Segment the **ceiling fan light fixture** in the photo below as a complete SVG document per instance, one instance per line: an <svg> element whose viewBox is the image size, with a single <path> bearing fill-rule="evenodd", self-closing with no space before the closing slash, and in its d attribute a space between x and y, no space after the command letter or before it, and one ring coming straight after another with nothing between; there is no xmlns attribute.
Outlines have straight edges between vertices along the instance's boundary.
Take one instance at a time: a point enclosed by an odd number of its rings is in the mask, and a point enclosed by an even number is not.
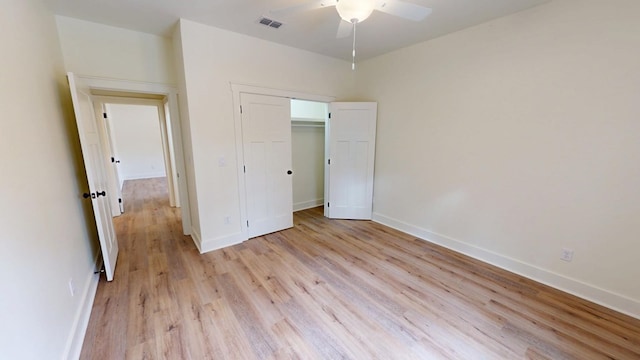
<svg viewBox="0 0 640 360"><path fill-rule="evenodd" d="M358 23L363 21L369 17L373 11L375 6L374 0L338 0L336 5L336 9L341 18L346 21L352 23Z"/></svg>

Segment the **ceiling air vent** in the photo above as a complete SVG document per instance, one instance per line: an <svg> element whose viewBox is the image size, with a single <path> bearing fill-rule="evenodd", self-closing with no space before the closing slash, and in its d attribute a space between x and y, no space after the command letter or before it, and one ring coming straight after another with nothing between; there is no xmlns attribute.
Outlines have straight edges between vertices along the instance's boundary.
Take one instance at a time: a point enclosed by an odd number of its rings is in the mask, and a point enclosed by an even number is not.
<svg viewBox="0 0 640 360"><path fill-rule="evenodd" d="M271 19L265 17L261 17L258 21L260 24L271 27L272 28L278 29L279 28L283 25L281 22L275 21Z"/></svg>

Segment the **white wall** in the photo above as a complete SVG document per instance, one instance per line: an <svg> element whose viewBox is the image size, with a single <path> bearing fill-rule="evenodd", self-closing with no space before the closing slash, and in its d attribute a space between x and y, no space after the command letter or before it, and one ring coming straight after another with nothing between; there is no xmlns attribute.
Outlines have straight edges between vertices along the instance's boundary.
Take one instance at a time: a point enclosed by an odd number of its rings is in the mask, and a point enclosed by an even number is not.
<svg viewBox="0 0 640 360"><path fill-rule="evenodd" d="M234 123L234 108L230 83L245 84L331 96L342 96L349 93L352 88L352 73L347 62L330 58L207 26L182 19L174 37L175 48L177 52L179 72L185 77L181 81L181 105L183 124L192 153L191 166L195 181L192 187L197 191L198 209L193 209L193 213L199 213L199 228L194 231L202 250L211 249L241 241L240 210ZM227 164L224 168L217 165L219 157L225 158ZM232 224L224 225L224 220L229 215Z"/></svg>
<svg viewBox="0 0 640 360"><path fill-rule="evenodd" d="M640 212L640 164L638 160L640 125L640 21L640 2L628 0L609 1L606 5L596 0L555 0L548 4L360 63L357 81L360 98L379 101L374 210L377 220L394 226L640 317L640 288L638 258L640 251L638 216ZM575 250L573 263L559 260L562 247Z"/></svg>
<svg viewBox="0 0 640 360"><path fill-rule="evenodd" d="M171 39L121 28L104 25L62 16L56 16L56 20L66 69L80 75L119 79L171 84L176 82L173 47Z"/></svg>
<svg viewBox="0 0 640 360"><path fill-rule="evenodd" d="M4 172L0 179L1 198L0 209L0 359L61 359L78 351L86 323L98 278L93 273L96 250L90 205L81 198L82 192L87 191L86 178L78 164L80 160L78 140L57 36L54 19L37 0L6 0L0 13L0 23L4 31L0 31L0 41L3 51L0 62L0 106L2 110L0 138L0 165ZM71 278L75 284L75 296L70 295L68 283Z"/></svg>
<svg viewBox="0 0 640 360"><path fill-rule="evenodd" d="M120 161L119 168L119 173L121 181L127 180L160 177L166 176L163 149L158 111L158 107L146 105L106 104L107 112L113 127L114 139L117 153L117 157Z"/></svg>
<svg viewBox="0 0 640 360"><path fill-rule="evenodd" d="M321 120L325 121L327 119L328 111L328 104L319 102L294 99L291 100L291 115L292 119L297 120Z"/></svg>

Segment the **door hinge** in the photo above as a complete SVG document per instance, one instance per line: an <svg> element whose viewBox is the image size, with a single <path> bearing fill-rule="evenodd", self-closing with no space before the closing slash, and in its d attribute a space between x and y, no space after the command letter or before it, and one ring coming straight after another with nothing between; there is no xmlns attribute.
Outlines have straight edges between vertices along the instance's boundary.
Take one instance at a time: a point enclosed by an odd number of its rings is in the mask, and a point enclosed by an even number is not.
<svg viewBox="0 0 640 360"><path fill-rule="evenodd" d="M107 119L107 113L105 113L107 112L103 113L103 118Z"/></svg>
<svg viewBox="0 0 640 360"><path fill-rule="evenodd" d="M243 165L243 172L246 173L246 165Z"/></svg>
<svg viewBox="0 0 640 360"><path fill-rule="evenodd" d="M111 157L111 162L114 163L115 163L115 158L113 157Z"/></svg>
<svg viewBox="0 0 640 360"><path fill-rule="evenodd" d="M243 109L241 104L240 106L240 111L241 115L243 113Z"/></svg>
<svg viewBox="0 0 640 360"><path fill-rule="evenodd" d="M328 118L331 119L331 114L329 111Z"/></svg>
<svg viewBox="0 0 640 360"><path fill-rule="evenodd" d="M328 159L328 165L330 165L330 159Z"/></svg>
<svg viewBox="0 0 640 360"><path fill-rule="evenodd" d="M122 199L120 197L118 200L119 203L122 203Z"/></svg>
<svg viewBox="0 0 640 360"><path fill-rule="evenodd" d="M328 202L327 205L328 209L330 206L330 202Z"/></svg>
<svg viewBox="0 0 640 360"><path fill-rule="evenodd" d="M247 227L249 227L249 221L247 219L247 223L246 221L247 224Z"/></svg>

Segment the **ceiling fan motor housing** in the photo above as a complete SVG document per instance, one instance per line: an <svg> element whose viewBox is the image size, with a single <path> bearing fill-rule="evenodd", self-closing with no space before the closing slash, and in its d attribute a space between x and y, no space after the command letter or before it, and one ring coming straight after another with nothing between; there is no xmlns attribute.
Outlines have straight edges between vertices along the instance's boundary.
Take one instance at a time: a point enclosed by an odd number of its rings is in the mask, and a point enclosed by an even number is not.
<svg viewBox="0 0 640 360"><path fill-rule="evenodd" d="M352 23L357 23L363 21L370 16L373 11L375 7L374 0L338 0L336 4L336 9L341 18L346 21Z"/></svg>

